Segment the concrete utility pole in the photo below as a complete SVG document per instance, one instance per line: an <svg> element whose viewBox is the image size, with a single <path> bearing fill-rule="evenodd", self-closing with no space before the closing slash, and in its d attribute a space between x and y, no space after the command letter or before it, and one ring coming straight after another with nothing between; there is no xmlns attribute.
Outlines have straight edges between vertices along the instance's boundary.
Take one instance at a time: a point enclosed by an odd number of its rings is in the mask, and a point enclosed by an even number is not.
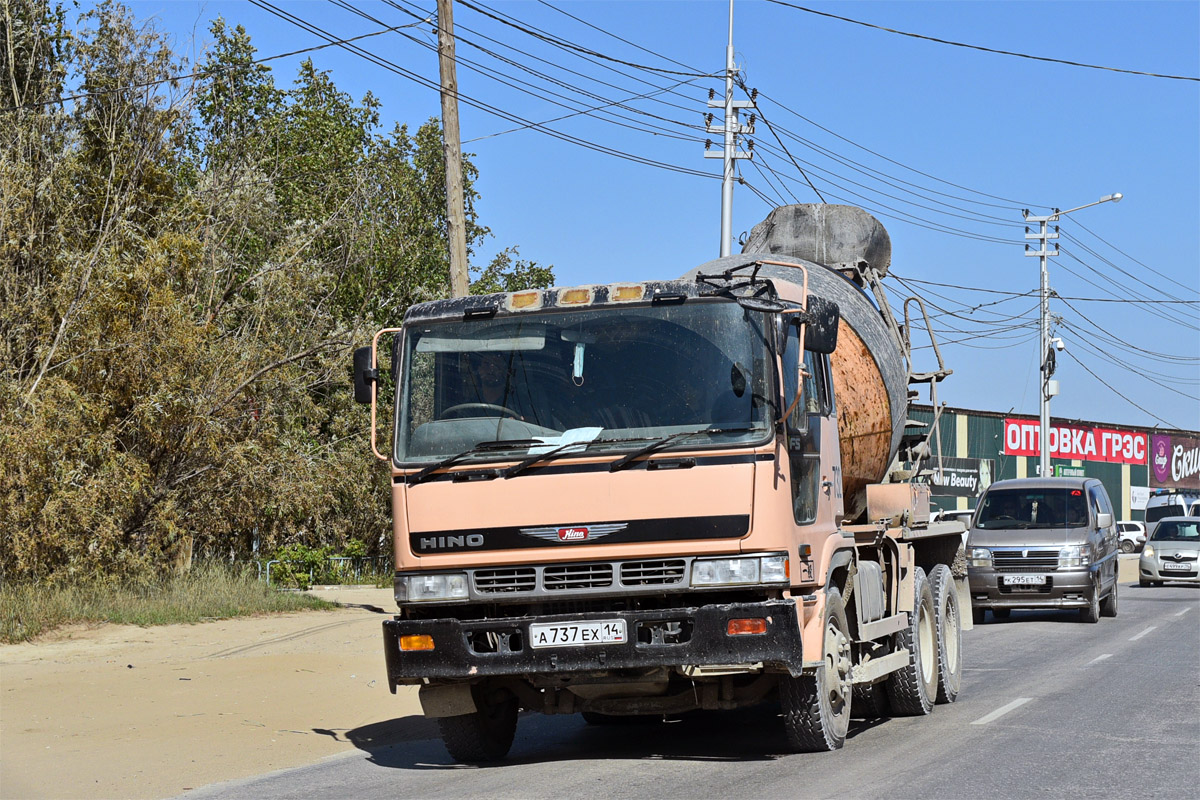
<svg viewBox="0 0 1200 800"><path fill-rule="evenodd" d="M1040 223L1040 231L1032 232L1025 227L1025 239L1039 241L1039 250L1030 250L1026 243L1025 257L1040 257L1040 424L1039 431L1040 477L1051 477L1050 464L1050 399L1059 393L1058 381L1050 379L1055 367L1056 358L1051 348L1049 303L1048 258L1059 256L1059 249L1049 250L1049 241L1059 239L1059 230L1057 224L1051 233L1047 223L1058 221L1061 216L1108 201L1119 202L1123 196L1120 192L1102 197L1098 201L1064 211L1055 209L1052 214L1044 216L1032 216L1027 209L1022 212L1026 221ZM1058 349L1062 349L1061 340L1058 340Z"/></svg>
<svg viewBox="0 0 1200 800"><path fill-rule="evenodd" d="M723 127L712 127L712 113L706 115L707 132L711 134L722 134L724 144L721 152L711 152L707 148L711 141L706 142L705 158L722 158L724 162L722 189L721 236L720 257L730 255L732 238L732 206L734 175L734 160L744 158L752 158L753 141L750 145L750 152L737 151L737 134L753 134L753 125L741 126L738 121L738 109L755 107L754 101L734 101L733 96L735 68L734 63L733 28L733 0L729 1L729 29L726 64L725 97L720 100L715 99L712 90L707 104L709 108L723 108L725 117Z"/></svg>
<svg viewBox="0 0 1200 800"><path fill-rule="evenodd" d="M438 18L438 40L447 204L448 240L452 297L468 295L468 269L465 236L465 221L460 136L457 97L457 88L452 10L452 0L437 0Z"/></svg>

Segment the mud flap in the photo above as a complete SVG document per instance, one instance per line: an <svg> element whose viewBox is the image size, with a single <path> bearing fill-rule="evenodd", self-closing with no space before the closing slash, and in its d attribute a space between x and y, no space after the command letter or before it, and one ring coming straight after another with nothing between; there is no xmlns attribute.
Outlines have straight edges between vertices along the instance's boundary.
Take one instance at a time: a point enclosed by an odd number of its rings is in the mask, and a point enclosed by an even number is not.
<svg viewBox="0 0 1200 800"><path fill-rule="evenodd" d="M444 686L422 685L419 690L419 698L425 718L438 718L458 716L474 713L477 709L469 684L461 683Z"/></svg>

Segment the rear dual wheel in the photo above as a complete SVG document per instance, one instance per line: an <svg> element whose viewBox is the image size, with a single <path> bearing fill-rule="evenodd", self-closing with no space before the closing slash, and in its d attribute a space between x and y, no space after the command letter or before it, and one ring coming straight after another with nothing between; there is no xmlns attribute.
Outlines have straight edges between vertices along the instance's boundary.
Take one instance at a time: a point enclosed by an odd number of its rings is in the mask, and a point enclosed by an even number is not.
<svg viewBox="0 0 1200 800"><path fill-rule="evenodd" d="M935 604L930 584L923 569L914 566L914 610L910 615L909 626L896 634L897 646L908 650L911 655L907 666L891 674L887 682L888 695L892 711L899 716L916 716L930 714L938 694L938 643Z"/></svg>
<svg viewBox="0 0 1200 800"><path fill-rule="evenodd" d="M935 616L937 643L937 663L938 683L935 702L942 704L954 702L960 690L962 675L961 648L961 625L959 599L951 569L945 564L938 564L931 573L930 580Z"/></svg>

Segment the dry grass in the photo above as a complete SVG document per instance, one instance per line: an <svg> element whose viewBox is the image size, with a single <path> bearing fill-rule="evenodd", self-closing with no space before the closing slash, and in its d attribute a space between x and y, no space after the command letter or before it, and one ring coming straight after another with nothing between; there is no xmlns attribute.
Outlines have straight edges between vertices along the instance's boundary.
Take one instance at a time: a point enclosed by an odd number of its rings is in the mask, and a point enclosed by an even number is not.
<svg viewBox="0 0 1200 800"><path fill-rule="evenodd" d="M101 583L70 585L7 584L0 587L0 642L11 643L26 641L61 626L74 623L105 622L146 626L177 623L190 623L265 613L334 608L332 604L304 594L270 589L255 579L251 572L226 565L212 564L196 567L184 576L119 584Z"/></svg>

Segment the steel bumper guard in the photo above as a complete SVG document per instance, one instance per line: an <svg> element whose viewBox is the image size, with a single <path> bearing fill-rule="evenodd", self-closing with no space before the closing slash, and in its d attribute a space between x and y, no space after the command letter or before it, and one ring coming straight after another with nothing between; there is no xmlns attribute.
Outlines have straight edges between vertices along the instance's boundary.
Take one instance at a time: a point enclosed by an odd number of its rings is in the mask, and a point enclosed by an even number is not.
<svg viewBox="0 0 1200 800"><path fill-rule="evenodd" d="M382 623L389 685L394 694L398 685L421 683L423 679L458 679L529 674L551 674L665 666L703 666L757 664L799 675L802 668L801 633L794 600L776 600L759 603L723 604L678 609L600 612L537 617L520 617L462 621L454 619L412 620L393 618ZM533 648L529 646L529 624L575 623L624 619L628 642L580 646ZM729 621L737 619L765 619L766 629L764 633L729 635ZM427 636L432 638L433 650L401 650L400 637Z"/></svg>

